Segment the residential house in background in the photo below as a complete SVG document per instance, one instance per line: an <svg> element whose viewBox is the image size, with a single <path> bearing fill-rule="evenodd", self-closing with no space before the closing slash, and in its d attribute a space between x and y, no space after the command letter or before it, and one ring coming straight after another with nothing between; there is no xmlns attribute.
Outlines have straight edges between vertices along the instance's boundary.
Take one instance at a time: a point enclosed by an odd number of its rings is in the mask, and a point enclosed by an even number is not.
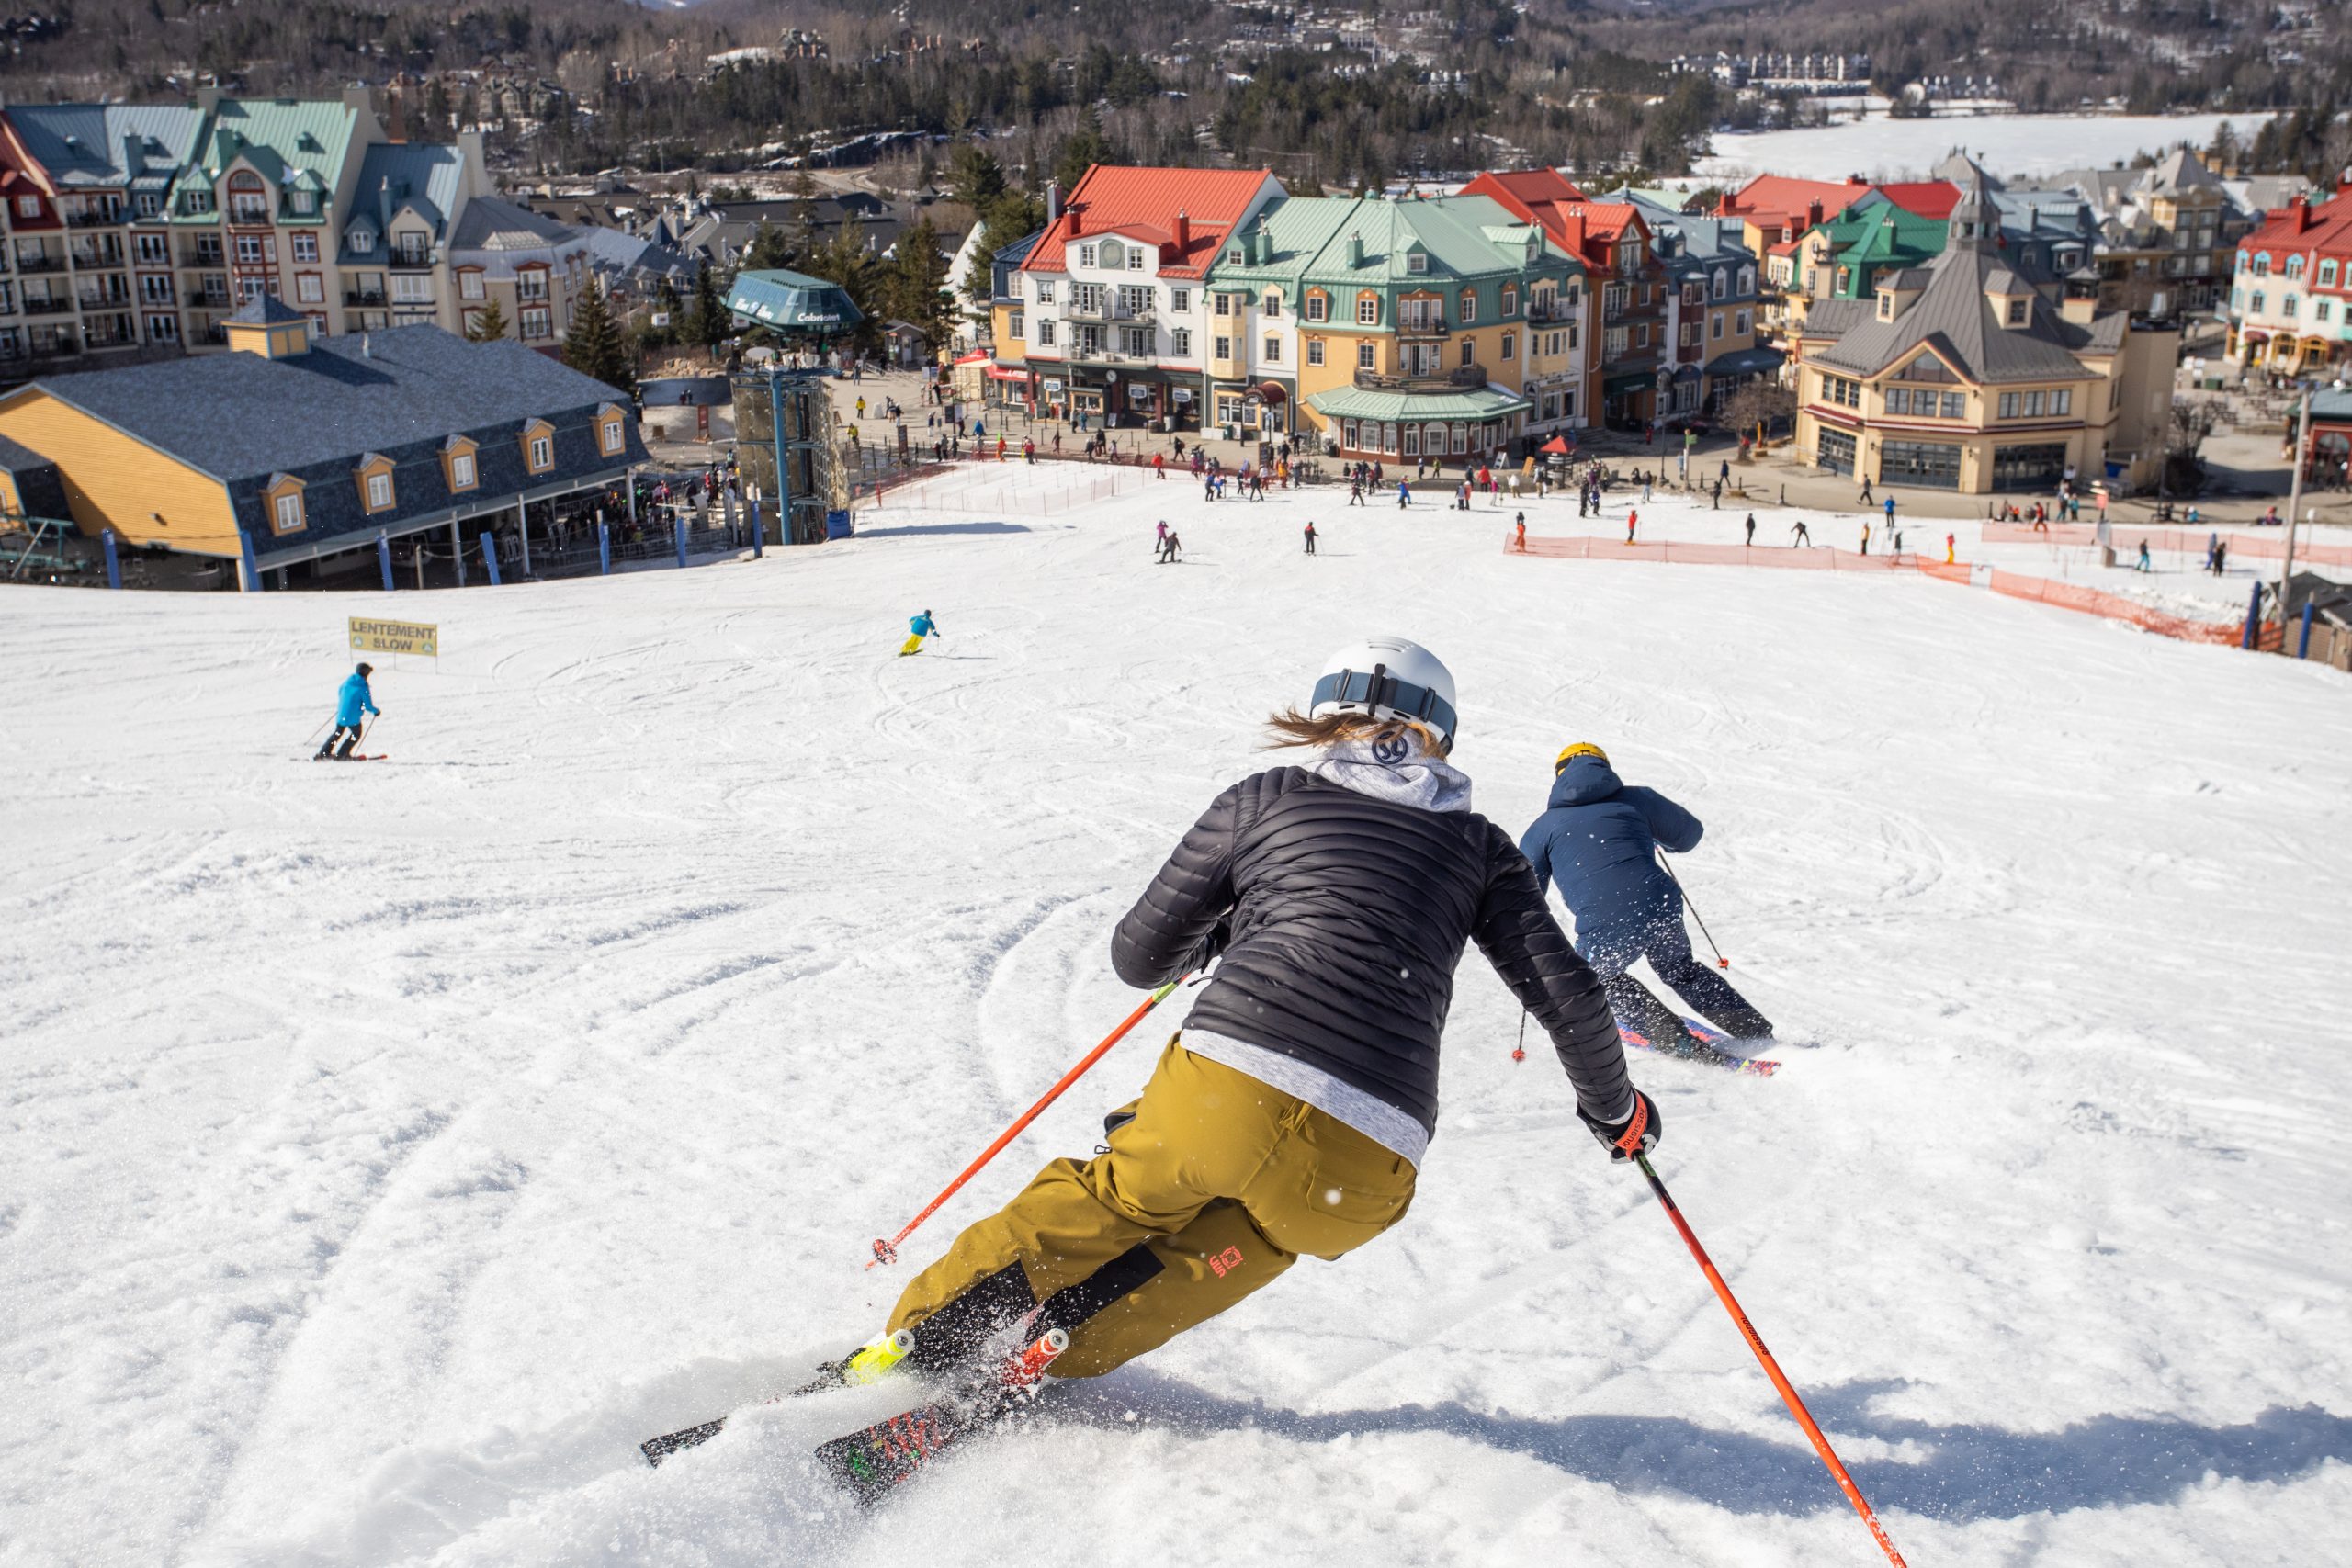
<svg viewBox="0 0 2352 1568"><path fill-rule="evenodd" d="M449 243L458 216L476 191L470 181L485 180L478 141L469 148L443 144L377 144L367 147L339 236L338 324L342 332L380 331L393 325L456 325L447 286ZM300 297L299 281L295 308L310 310L318 301Z"/></svg>
<svg viewBox="0 0 2352 1568"><path fill-rule="evenodd" d="M1035 406L1066 408L1098 423L1112 421L1161 422L1169 428L1197 427L1206 382L1247 378L1233 319L1213 328L1204 287L1210 265L1236 232L1283 191L1270 171L1096 165L1090 168L1064 200L1048 189L1048 225L1011 276ZM1213 359L1213 333L1226 336L1227 359Z"/></svg>
<svg viewBox="0 0 2352 1568"><path fill-rule="evenodd" d="M2042 183L2044 189L2077 197L2087 204L2097 223L2093 254L2101 306L2160 318L2213 310L2228 289L2236 243L2258 221L2258 211L2240 206L2222 178L2186 148L2177 148L2145 169L2080 170L2061 174Z"/></svg>
<svg viewBox="0 0 2352 1568"><path fill-rule="evenodd" d="M2299 195L2238 242L2234 254L2227 353L2245 368L2278 375L2301 376L2323 370L2340 374L2352 354L2352 182L2318 205Z"/></svg>
<svg viewBox="0 0 2352 1568"><path fill-rule="evenodd" d="M1719 414L1732 391L1747 381L1777 375L1785 355L1759 340L1763 288L1758 256L1742 243L1743 225L1739 220L1686 214L1654 194L1628 189L1603 196L1602 201L1623 200L1640 209L1652 234L1656 264L1664 281L1667 310L1659 382L1660 417L1671 419Z"/></svg>
<svg viewBox="0 0 2352 1568"><path fill-rule="evenodd" d="M473 333L494 299L508 324L507 336L548 354L558 353L582 290L592 285L591 248L578 231L502 197L485 196L469 199L457 223L448 258L458 330Z"/></svg>
<svg viewBox="0 0 2352 1568"><path fill-rule="evenodd" d="M1015 279L1021 265L1044 232L1041 229L995 252L990 260L991 292L989 302L990 358L982 370L982 401L990 408L1017 403L1034 408L1035 387L1025 357L1028 327L1022 297L1015 291Z"/></svg>
<svg viewBox="0 0 2352 1568"><path fill-rule="evenodd" d="M1971 191L1951 213L1947 248L1926 265L1880 275L1871 299L1817 299L1803 327L1795 446L1826 469L1893 484L1984 492L2053 490L2063 481L2118 478L2146 484L2160 464L2179 334L2176 330L2135 327L2125 311L2099 310L2094 288L2079 285L2055 304L2009 264L2001 243L1998 209L1983 191Z"/></svg>

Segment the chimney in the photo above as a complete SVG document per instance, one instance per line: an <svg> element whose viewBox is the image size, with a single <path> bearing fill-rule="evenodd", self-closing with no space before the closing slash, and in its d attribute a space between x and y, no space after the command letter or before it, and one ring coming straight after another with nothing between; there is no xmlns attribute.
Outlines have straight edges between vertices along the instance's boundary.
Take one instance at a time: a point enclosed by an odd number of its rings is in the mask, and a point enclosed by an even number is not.
<svg viewBox="0 0 2352 1568"><path fill-rule="evenodd" d="M1083 232L1083 220L1080 209L1073 207L1067 209L1068 223L1068 234L1072 237L1078 236Z"/></svg>
<svg viewBox="0 0 2352 1568"><path fill-rule="evenodd" d="M1820 225L1824 219L1824 207L1820 200L1816 199L1808 203L1806 210L1806 228L1810 229Z"/></svg>
<svg viewBox="0 0 2352 1568"><path fill-rule="evenodd" d="M1061 209L1060 193L1057 180L1048 179L1045 192L1046 216L1048 225L1060 216Z"/></svg>
<svg viewBox="0 0 2352 1568"><path fill-rule="evenodd" d="M1363 247L1360 233L1351 232L1348 238L1345 249L1346 265L1351 269L1361 267L1363 260Z"/></svg>
<svg viewBox="0 0 2352 1568"><path fill-rule="evenodd" d="M1188 213L1181 208L1175 217L1174 227L1174 246L1178 257L1182 258L1189 250L1191 234Z"/></svg>
<svg viewBox="0 0 2352 1568"><path fill-rule="evenodd" d="M2307 232L2312 226L2312 211L2308 196L2300 195L2293 198L2291 205L2295 211L2296 232Z"/></svg>

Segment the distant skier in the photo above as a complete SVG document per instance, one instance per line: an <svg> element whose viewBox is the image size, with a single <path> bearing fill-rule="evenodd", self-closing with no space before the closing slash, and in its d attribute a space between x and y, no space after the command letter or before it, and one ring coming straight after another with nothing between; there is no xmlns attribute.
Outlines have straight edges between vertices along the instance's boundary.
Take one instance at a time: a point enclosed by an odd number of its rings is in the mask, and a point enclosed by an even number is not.
<svg viewBox="0 0 2352 1568"><path fill-rule="evenodd" d="M1161 541L1160 564L1180 562L1181 540L1176 531L1170 529Z"/></svg>
<svg viewBox="0 0 2352 1568"><path fill-rule="evenodd" d="M1860 525L1860 554L1866 558L1869 554L1869 548L1871 533L1871 524L1865 519Z"/></svg>
<svg viewBox="0 0 2352 1568"><path fill-rule="evenodd" d="M1314 523L1310 519L1305 525L1304 531L1305 547L1305 554L1311 556L1317 554L1317 530Z"/></svg>
<svg viewBox="0 0 2352 1568"><path fill-rule="evenodd" d="M1523 511L1515 514L1515 548L1523 553L1526 547L1526 518Z"/></svg>
<svg viewBox="0 0 2352 1568"><path fill-rule="evenodd" d="M1307 704L1270 719L1275 746L1311 748L1303 764L1255 773L1219 794L1113 934L1113 964L1125 984L1154 987L1217 962L1138 1099L1108 1115L1102 1155L1049 1162L1003 1210L968 1227L900 1293L886 1326L911 1332L911 1350L881 1341L827 1370L844 1382L870 1382L881 1371L967 1376L999 1335L1068 1333L1054 1375L1097 1377L1239 1303L1306 1255L1332 1261L1375 1239L1406 1213L1436 1120L1441 1043L1461 953L1474 936L1506 984L1552 1036L1585 1125L1618 1161L1651 1147L1659 1132L1656 1103L1633 1087L1600 985L1549 914L1541 886L1504 831L1470 809L1470 780L1445 761L1457 729L1453 677L1430 652L1404 639L1376 637L1331 656Z"/></svg>
<svg viewBox="0 0 2352 1568"><path fill-rule="evenodd" d="M1811 543L1808 526L1802 519L1794 523L1792 530L1792 547L1810 547Z"/></svg>
<svg viewBox="0 0 2352 1568"><path fill-rule="evenodd" d="M930 611L926 609L910 619L910 634L899 651L900 657L912 655L920 651L926 637L936 633L938 629Z"/></svg>
<svg viewBox="0 0 2352 1568"><path fill-rule="evenodd" d="M2225 575L2229 545L2227 540L2217 539L2211 550L2211 573L2217 577Z"/></svg>
<svg viewBox="0 0 2352 1568"><path fill-rule="evenodd" d="M1547 809L1524 834L1521 847L1540 877L1549 877L1575 917L1577 949L1602 976L1621 1025L1641 1033L1653 1043L1671 1050L1691 1037L1679 1017L1624 971L1645 956L1657 975L1700 1014L1735 1038L1750 1041L1770 1039L1773 1026L1726 981L1694 958L1684 925L1680 890L1658 862L1657 852L1688 852L1701 840L1700 819L1654 789L1623 784L1598 745L1577 742L1560 752Z"/></svg>
<svg viewBox="0 0 2352 1568"><path fill-rule="evenodd" d="M1751 512L1745 519L1746 545L1752 547L1754 536L1757 525L1754 515Z"/></svg>
<svg viewBox="0 0 2352 1568"><path fill-rule="evenodd" d="M1956 565L1956 535L1949 531L1946 539L1946 552L1945 565Z"/></svg>
<svg viewBox="0 0 2352 1568"><path fill-rule="evenodd" d="M1170 531L1167 522L1163 519L1158 522L1155 547L1155 557L1156 560L1164 556L1167 537Z"/></svg>
<svg viewBox="0 0 2352 1568"><path fill-rule="evenodd" d="M362 735L364 716L380 716L380 710L374 703L368 681L373 666L364 661L357 664L354 672L339 687L334 726L313 760L349 760Z"/></svg>

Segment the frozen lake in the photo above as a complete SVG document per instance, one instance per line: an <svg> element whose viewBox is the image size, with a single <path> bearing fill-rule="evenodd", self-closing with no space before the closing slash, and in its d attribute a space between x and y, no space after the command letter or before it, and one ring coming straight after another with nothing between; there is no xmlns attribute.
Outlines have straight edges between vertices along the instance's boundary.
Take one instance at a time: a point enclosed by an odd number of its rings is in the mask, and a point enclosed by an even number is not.
<svg viewBox="0 0 2352 1568"><path fill-rule="evenodd" d="M1872 180L1919 177L1955 147L1964 148L1998 176L2040 176L2067 169L2129 162L2139 151L2158 152L2184 140L2200 148L2210 143L2218 126L2227 119L2241 138L2250 140L2269 114L2169 116L2018 115L1898 120L1880 116L1823 127L1747 133L1716 133L1711 140L1711 155L1698 163L1697 173L1716 179L1743 179L1763 172L1815 179L1838 179L1852 173Z"/></svg>

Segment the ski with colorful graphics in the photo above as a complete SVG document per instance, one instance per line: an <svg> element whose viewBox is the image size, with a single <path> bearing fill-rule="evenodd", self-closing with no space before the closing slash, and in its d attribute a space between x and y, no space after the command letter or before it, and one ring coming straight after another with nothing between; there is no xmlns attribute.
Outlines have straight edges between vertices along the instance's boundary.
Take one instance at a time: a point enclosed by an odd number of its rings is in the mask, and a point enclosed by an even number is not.
<svg viewBox="0 0 2352 1568"><path fill-rule="evenodd" d="M311 760L315 761L369 761L389 760L389 754L382 753L371 754L355 754L345 757L313 756Z"/></svg>
<svg viewBox="0 0 2352 1568"><path fill-rule="evenodd" d="M1712 1066L1742 1075L1770 1077L1781 1065L1776 1060L1743 1057L1722 1048L1728 1036L1697 1020L1684 1020L1687 1033L1683 1042L1654 1044L1645 1036L1620 1022L1620 1038L1627 1045L1675 1059Z"/></svg>
<svg viewBox="0 0 2352 1568"><path fill-rule="evenodd" d="M900 1330L842 1359L820 1364L816 1377L800 1386L761 1402L767 1404L861 1384L886 1375L913 1349L914 1338L910 1331ZM639 1446L650 1465L656 1467L673 1454L710 1440L723 1431L729 1417L721 1416L695 1426L645 1440Z"/></svg>
<svg viewBox="0 0 2352 1568"><path fill-rule="evenodd" d="M977 1433L1023 1415L1035 1401L1052 1362L1069 1346L1068 1333L1057 1327L963 1386L887 1420L825 1443L814 1451L820 1468L861 1503L871 1504L907 1483L944 1451Z"/></svg>

